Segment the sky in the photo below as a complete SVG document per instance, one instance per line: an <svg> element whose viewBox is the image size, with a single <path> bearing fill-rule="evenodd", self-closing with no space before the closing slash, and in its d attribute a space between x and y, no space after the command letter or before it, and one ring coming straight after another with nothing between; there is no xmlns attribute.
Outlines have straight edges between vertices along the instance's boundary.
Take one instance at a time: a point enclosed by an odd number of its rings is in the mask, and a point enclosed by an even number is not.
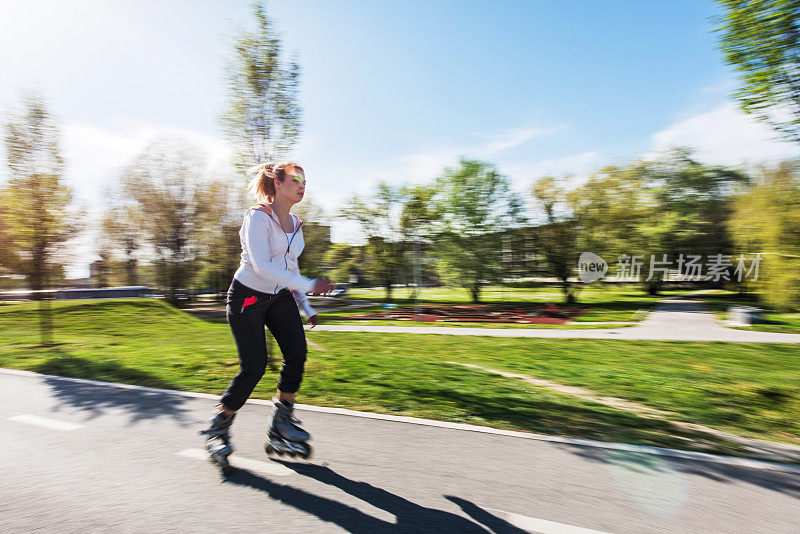
<svg viewBox="0 0 800 534"><path fill-rule="evenodd" d="M546 174L584 176L608 164L619 164L679 145L694 147L700 160L713 164L751 165L800 155L794 144L779 141L771 130L742 113L731 96L738 82L718 50L712 17L719 13L716 3L704 0L644 1L503 1L271 0L266 6L282 38L285 52L300 62L303 134L292 155L306 168L309 196L331 216L351 194L369 194L380 179L393 184L430 182L462 157L478 158L494 164L525 195L535 179ZM225 106L224 64L237 28L253 25L250 2L197 0L133 1L0 0L0 113L19 106L22 92L33 87L45 96L61 128L66 167L65 178L92 217L101 210L105 193L123 167L159 134L181 137L202 148L208 157L209 173L225 176L228 146L217 121ZM71 274L84 276L92 255L90 235L74 248ZM359 241L354 225L333 219L332 241ZM8 179L3 165L0 180Z"/></svg>

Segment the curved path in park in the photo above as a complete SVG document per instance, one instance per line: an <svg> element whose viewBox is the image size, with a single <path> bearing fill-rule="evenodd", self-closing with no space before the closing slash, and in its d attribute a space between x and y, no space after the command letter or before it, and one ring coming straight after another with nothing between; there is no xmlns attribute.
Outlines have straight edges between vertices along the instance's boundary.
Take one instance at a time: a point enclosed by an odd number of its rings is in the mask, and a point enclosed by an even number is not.
<svg viewBox="0 0 800 534"><path fill-rule="evenodd" d="M725 327L714 315L706 310L701 301L684 299L671 298L660 301L648 317L637 326L621 328L593 329L502 328L434 327L386 326L364 325L329 325L321 324L313 329L317 331L370 332L383 333L405 333L507 337L607 339L636 340L652 340L755 343L800 343L800 334L793 334L739 330Z"/></svg>

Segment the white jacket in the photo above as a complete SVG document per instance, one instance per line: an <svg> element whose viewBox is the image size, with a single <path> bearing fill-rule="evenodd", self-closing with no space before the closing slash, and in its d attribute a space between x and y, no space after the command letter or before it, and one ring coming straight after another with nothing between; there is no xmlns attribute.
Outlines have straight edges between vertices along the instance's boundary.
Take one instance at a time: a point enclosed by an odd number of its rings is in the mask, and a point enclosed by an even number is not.
<svg viewBox="0 0 800 534"><path fill-rule="evenodd" d="M242 248L240 265L233 277L244 285L261 292L275 294L283 288L287 288L291 291L300 310L308 317L315 315L315 311L309 304L306 294L314 288L315 280L300 276L298 265L298 257L304 249L304 241L302 231L302 222L297 216L291 215L296 230L294 234L287 235L267 205L247 209L239 234Z"/></svg>

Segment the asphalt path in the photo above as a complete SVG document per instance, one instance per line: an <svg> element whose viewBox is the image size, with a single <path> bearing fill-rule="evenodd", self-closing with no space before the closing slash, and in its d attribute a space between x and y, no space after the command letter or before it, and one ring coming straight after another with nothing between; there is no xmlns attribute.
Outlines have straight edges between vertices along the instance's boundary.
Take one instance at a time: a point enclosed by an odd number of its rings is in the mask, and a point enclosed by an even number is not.
<svg viewBox="0 0 800 534"><path fill-rule="evenodd" d="M796 533L800 518L800 474L664 457L657 455L306 410L297 413L312 434L316 454L308 461L273 461L261 449L271 406L248 403L239 415L233 429L235 473L226 478L204 457L198 429L203 428L216 401L153 390L128 389L41 376L0 373L0 400L4 407L0 433L4 438L0 453L0 526L1 532L358 532L531 532L588 534L594 532L637 533Z"/></svg>

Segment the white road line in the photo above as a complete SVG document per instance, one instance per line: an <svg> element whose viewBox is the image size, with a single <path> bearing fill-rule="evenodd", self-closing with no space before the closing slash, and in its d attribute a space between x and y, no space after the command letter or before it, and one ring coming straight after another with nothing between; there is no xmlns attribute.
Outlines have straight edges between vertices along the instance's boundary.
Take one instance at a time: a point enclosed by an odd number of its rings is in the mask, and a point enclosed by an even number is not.
<svg viewBox="0 0 800 534"><path fill-rule="evenodd" d="M229 462L231 466L267 475L276 476L287 476L295 473L292 470L278 463L255 460L238 456L234 454L229 457ZM206 450L195 448L191 448L175 453L178 456L200 460L209 461L209 456Z"/></svg>
<svg viewBox="0 0 800 534"><path fill-rule="evenodd" d="M485 509L495 513L508 522L521 529L532 532L543 534L611 534L607 532L569 525L547 520L530 517L524 515L487 508Z"/></svg>
<svg viewBox="0 0 800 534"><path fill-rule="evenodd" d="M61 421L34 415L20 415L18 416L11 417L7 420L15 421L31 425L55 430L68 431L75 430L83 427L83 425L79 424Z"/></svg>
<svg viewBox="0 0 800 534"><path fill-rule="evenodd" d="M674 449L642 445L637 445L544 435L527 432L513 431L460 423L430 420L412 417L372 413L345 409L296 404L295 409L326 413L406 423L522 438L540 441L649 454L695 461L700 461L732 466L780 472L800 474L800 466L796 465ZM125 384L113 383L43 374L28 371L0 368L0 374L32 377L140 391L145 391L186 397L219 400L219 395L194 392L172 390ZM248 399L246 404L273 406L272 401L259 399Z"/></svg>

